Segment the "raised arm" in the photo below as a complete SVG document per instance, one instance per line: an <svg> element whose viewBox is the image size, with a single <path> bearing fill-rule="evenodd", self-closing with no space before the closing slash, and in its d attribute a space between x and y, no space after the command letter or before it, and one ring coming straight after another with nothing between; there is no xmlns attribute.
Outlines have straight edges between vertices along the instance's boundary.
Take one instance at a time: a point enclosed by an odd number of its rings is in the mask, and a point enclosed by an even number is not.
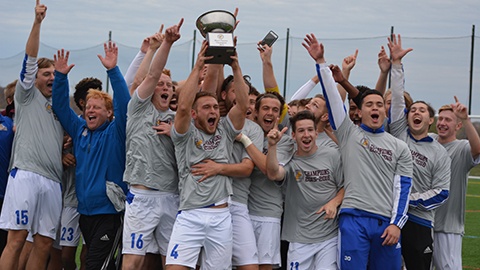
<svg viewBox="0 0 480 270"><path fill-rule="evenodd" d="M277 145L280 140L282 136L287 130L286 126L281 132L277 128L277 123L274 124L275 128L271 129L267 135L268 141L268 152L266 156L266 174L269 179L275 181L282 181L284 178L286 173L284 167L280 165L277 156Z"/></svg>
<svg viewBox="0 0 480 270"><path fill-rule="evenodd" d="M375 88L377 90L384 95L387 85L388 74L390 70L391 63L390 59L385 50L383 46L381 46L381 49L378 55L378 64L380 71L380 72Z"/></svg>
<svg viewBox="0 0 480 270"><path fill-rule="evenodd" d="M264 87L268 92L268 89L274 88L278 88L278 84L275 77L273 68L273 64L271 59L272 53L272 48L266 44L261 46L261 42L258 42L258 48L262 62L262 74Z"/></svg>
<svg viewBox="0 0 480 270"><path fill-rule="evenodd" d="M138 86L138 84L132 90L132 86L134 82L135 76L146 54L149 47L149 45L150 37L148 37L143 40L139 51L130 64L124 76L128 87L131 94Z"/></svg>
<svg viewBox="0 0 480 270"><path fill-rule="evenodd" d="M129 87L129 91L131 95L139 86L144 80L148 73L152 63L155 54L162 43L164 38L163 29L163 24L162 24L159 32L156 33L150 37L146 38L147 42L147 48L145 53L142 58L142 60L140 64L136 70L132 84ZM127 83L128 86L128 80Z"/></svg>
<svg viewBox="0 0 480 270"><path fill-rule="evenodd" d="M37 57L38 55L39 48L40 42L40 32L41 24L46 15L47 8L48 7L43 4L40 3L40 0L36 0L35 14L35 18L26 46L26 54L31 57Z"/></svg>
<svg viewBox="0 0 480 270"><path fill-rule="evenodd" d="M113 90L113 98L114 110L115 122L119 124L116 125L120 134L125 137L126 122L127 112L127 106L130 99L130 95L124 78L117 65L118 57L118 48L114 42L109 42L104 44L104 50L105 56L97 55L103 66L107 69L107 73L111 83Z"/></svg>
<svg viewBox="0 0 480 270"><path fill-rule="evenodd" d="M335 131L339 125L343 122L346 117L346 109L340 94L337 89L330 69L327 65L324 56L324 48L323 44L319 43L314 34L307 34L302 44L307 50L310 55L316 62L317 75L319 78L320 84L327 102L327 106L329 110L329 119L332 127Z"/></svg>
<svg viewBox="0 0 480 270"><path fill-rule="evenodd" d="M347 80L348 80L352 69L353 69L356 63L356 60L358 56L358 49L356 49L355 53L351 55L344 58L342 64L342 71L343 77ZM346 97L347 91L341 84L337 84L337 88L341 96L343 101L345 101Z"/></svg>
<svg viewBox="0 0 480 270"><path fill-rule="evenodd" d="M290 99L290 101L302 99L306 98L308 95L319 82L318 76L316 75L313 77L303 85L294 93Z"/></svg>
<svg viewBox="0 0 480 270"><path fill-rule="evenodd" d="M392 75L392 98L390 110L391 111L390 116L391 122L393 123L405 116L405 102L403 92L404 94L404 74L402 64L402 60L405 55L412 50L411 48L407 49L403 49L400 35L397 37L393 34L392 39L388 38L388 45L392 59L392 65L391 69Z"/></svg>
<svg viewBox="0 0 480 270"><path fill-rule="evenodd" d="M179 134L184 134L187 132L190 125L191 117L191 111L196 94L198 91L198 79L201 71L202 71L205 61L209 57L205 57L205 53L208 46L206 41L204 41L197 57L197 60L189 76L185 82L183 88L181 92L178 96L178 102L177 109L175 117L174 124L175 131Z"/></svg>
<svg viewBox="0 0 480 270"><path fill-rule="evenodd" d="M58 50L56 55L54 55L55 77L52 89L52 108L66 132L69 134L76 134L76 129L78 121L78 117L73 110L69 107L69 91L68 74L74 66L73 63L69 65L68 61L69 57L69 52L62 49Z"/></svg>
<svg viewBox="0 0 480 270"><path fill-rule="evenodd" d="M165 37L163 41L162 40L163 38L161 32L155 34L152 40L155 40L154 43L161 44L159 49L149 68L145 78L138 88L137 91L138 96L142 99L145 99L153 95L156 86L160 78L167 61L170 50L174 42L180 38L180 29L183 23L183 17L179 23L168 28L165 33ZM151 49L149 51L155 51L155 46ZM147 56L149 53L147 50ZM162 26L161 31L163 28L163 24ZM148 58L146 57L144 60Z"/></svg>
<svg viewBox="0 0 480 270"><path fill-rule="evenodd" d="M457 97L454 95L455 103L451 105L453 111L459 120L461 120L463 126L468 140L470 144L472 157L473 159L477 159L480 154L480 137L468 116L468 112L466 106L460 103Z"/></svg>
<svg viewBox="0 0 480 270"><path fill-rule="evenodd" d="M40 4L40 0L37 0L35 10L35 19L26 44L25 55L22 66L19 83L21 84L24 89L31 89L35 83L37 70L38 72L37 59L40 42L40 32L41 24L46 15L47 6Z"/></svg>
<svg viewBox="0 0 480 270"><path fill-rule="evenodd" d="M235 129L240 130L243 128L245 121L246 117L246 113L248 109L248 94L249 88L245 82L238 60L238 54L232 57L233 61L230 65L231 65L234 78L235 99L236 103L228 113L228 117L229 117Z"/></svg>
<svg viewBox="0 0 480 270"><path fill-rule="evenodd" d="M272 54L272 48L267 45L261 45L259 41L257 48L259 51L262 62L262 76L263 80L264 88L266 92L276 92L280 94L279 88L274 74L273 65L272 58L271 60ZM282 122L288 111L288 106L285 102L280 118L280 122Z"/></svg>

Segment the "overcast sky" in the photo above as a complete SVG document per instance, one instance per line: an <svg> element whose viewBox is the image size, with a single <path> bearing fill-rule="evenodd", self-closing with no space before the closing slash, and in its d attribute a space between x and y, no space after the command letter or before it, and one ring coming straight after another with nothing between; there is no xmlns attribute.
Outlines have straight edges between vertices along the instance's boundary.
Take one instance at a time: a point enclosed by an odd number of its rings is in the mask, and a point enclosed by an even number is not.
<svg viewBox="0 0 480 270"><path fill-rule="evenodd" d="M464 104L468 102L470 52L472 25L480 26L480 0L449 1L439 0L374 1L370 0L354 1L328 0L324 1L284 0L243 1L213 0L178 0L174 1L154 0L85 0L81 1L45 0L44 4L48 7L47 16L42 26L41 39L42 43L41 56L51 57L55 49L65 48L80 56L91 51L93 62L95 54L102 53L100 44L107 40L109 30L113 33L113 40L127 47L119 52L128 58L119 64L124 73L129 62L135 54L143 38L157 31L160 24L173 25L182 17L186 19L181 31L182 37L173 50L167 66L172 66L174 79L179 80L188 76L192 47L191 42L196 19L204 12L216 9L234 11L236 6L240 9L238 17L240 23L235 33L239 40L240 63L244 73L250 74L255 85L261 89L261 66L254 45L272 28L280 37L274 48L275 73L282 90L284 79L286 30L290 28L289 61L286 89L287 100L298 87L315 74L313 63L301 45L301 39L307 33L313 32L326 46L326 60L339 65L342 58L352 53L357 47L360 51L358 62L352 74L351 81L355 84L364 84L374 87L378 70L376 66L376 56L381 45L386 46L386 38L392 25L404 38L404 47L411 47L415 50L405 58L406 86L414 98L429 101L437 109L443 104L452 102L455 93ZM35 0L6 1L0 0L0 8L2 15L0 19L0 85L4 86L17 76L27 37L33 21ZM476 47L472 113L480 115L480 40L476 38ZM89 68L82 67L80 58L71 74L70 84L74 85L78 79L87 76L105 76L88 73ZM183 61L183 69L176 71L175 63ZM98 61L88 64L98 66ZM197 41L202 39L198 33Z"/></svg>

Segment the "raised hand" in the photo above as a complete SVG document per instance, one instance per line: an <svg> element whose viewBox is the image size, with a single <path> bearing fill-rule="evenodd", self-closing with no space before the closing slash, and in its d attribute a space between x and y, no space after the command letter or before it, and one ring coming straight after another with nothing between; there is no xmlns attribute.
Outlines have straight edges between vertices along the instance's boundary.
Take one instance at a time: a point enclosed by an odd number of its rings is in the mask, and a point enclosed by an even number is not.
<svg viewBox="0 0 480 270"><path fill-rule="evenodd" d="M140 49L141 52L145 54L147 51L150 45L150 38L153 36L148 36L150 37L146 37L142 42Z"/></svg>
<svg viewBox="0 0 480 270"><path fill-rule="evenodd" d="M163 32L164 25L162 24L158 32L148 38L149 45L148 45L151 50L156 51L161 45L165 37L165 33L164 35Z"/></svg>
<svg viewBox="0 0 480 270"><path fill-rule="evenodd" d="M310 55L318 64L325 63L324 54L324 47L322 43L319 43L317 39L314 34L307 34L302 44L307 50Z"/></svg>
<svg viewBox="0 0 480 270"><path fill-rule="evenodd" d="M180 29L183 24L184 20L185 19L181 18L180 22L177 24L170 27L166 29L165 36L165 41L171 43L173 43L179 39L181 35L180 34Z"/></svg>
<svg viewBox="0 0 480 270"><path fill-rule="evenodd" d="M329 67L332 72L332 75L335 81L335 82L340 83L344 81L345 79L342 72L338 66L336 65L330 65Z"/></svg>
<svg viewBox="0 0 480 270"><path fill-rule="evenodd" d="M212 56L205 56L206 51L208 47L208 43L205 39L202 44L202 46L198 54L197 59L195 64L198 69L199 67L199 70L202 70L205 65L205 61L214 57Z"/></svg>
<svg viewBox="0 0 480 270"><path fill-rule="evenodd" d="M351 55L344 58L342 64L342 70L347 70L349 71L353 69L356 63L356 61L358 54L358 49L356 49L355 53Z"/></svg>
<svg viewBox="0 0 480 270"><path fill-rule="evenodd" d="M386 73L390 70L391 62L389 56L388 56L384 47L385 46L381 46L381 49L379 53L378 54L378 65L382 73Z"/></svg>
<svg viewBox="0 0 480 270"><path fill-rule="evenodd" d="M401 61L404 56L408 53L413 50L412 48L404 49L402 47L402 43L400 34L399 33L397 38L395 35L392 35L392 38L388 37L388 45L392 59L392 63L397 64L401 64Z"/></svg>
<svg viewBox="0 0 480 270"><path fill-rule="evenodd" d="M268 145L271 146L276 145L281 139L281 138L283 135L288 129L288 127L284 127L280 132L278 129L278 124L277 126L278 120L278 118L277 118L274 123L274 127L268 132L267 137L268 141Z"/></svg>
<svg viewBox="0 0 480 270"><path fill-rule="evenodd" d="M239 10L238 6L237 8L236 6L233 16L234 14L234 16L236 20L234 27L234 31L238 25L240 21L236 19L238 18L237 17Z"/></svg>
<svg viewBox="0 0 480 270"><path fill-rule="evenodd" d="M271 62L272 50L272 48L268 45L266 44L262 45L260 40L257 44L257 50L259 51L262 62Z"/></svg>
<svg viewBox="0 0 480 270"><path fill-rule="evenodd" d="M104 67L108 70L115 68L117 64L118 54L118 48L115 43L114 43L110 41L108 43L104 43L105 58L100 55L97 55Z"/></svg>
<svg viewBox="0 0 480 270"><path fill-rule="evenodd" d="M60 49L62 50L58 50L56 56L54 53L54 62L55 70L63 74L68 74L70 71L74 66L74 64L68 65L69 53L69 51L65 51L67 52L65 53L64 49Z"/></svg>
<svg viewBox="0 0 480 270"><path fill-rule="evenodd" d="M46 16L47 6L43 4L40 3L40 0L36 0L35 15L35 20L37 23L41 23Z"/></svg>
<svg viewBox="0 0 480 270"><path fill-rule="evenodd" d="M463 104L461 104L456 96L454 96L455 102L454 104L451 104L451 106L455 115L457 116L457 118L463 121L468 119L468 114L467 107Z"/></svg>

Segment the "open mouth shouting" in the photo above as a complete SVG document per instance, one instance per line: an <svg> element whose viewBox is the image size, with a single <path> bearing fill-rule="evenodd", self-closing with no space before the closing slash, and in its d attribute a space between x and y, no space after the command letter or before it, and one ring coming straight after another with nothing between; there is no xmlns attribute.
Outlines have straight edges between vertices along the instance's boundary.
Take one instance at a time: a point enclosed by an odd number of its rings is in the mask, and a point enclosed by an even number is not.
<svg viewBox="0 0 480 270"><path fill-rule="evenodd" d="M160 96L163 100L167 101L169 97L170 96L166 93L165 93Z"/></svg>
<svg viewBox="0 0 480 270"><path fill-rule="evenodd" d="M208 126L210 127L214 127L216 122L216 117L209 117L207 120Z"/></svg>

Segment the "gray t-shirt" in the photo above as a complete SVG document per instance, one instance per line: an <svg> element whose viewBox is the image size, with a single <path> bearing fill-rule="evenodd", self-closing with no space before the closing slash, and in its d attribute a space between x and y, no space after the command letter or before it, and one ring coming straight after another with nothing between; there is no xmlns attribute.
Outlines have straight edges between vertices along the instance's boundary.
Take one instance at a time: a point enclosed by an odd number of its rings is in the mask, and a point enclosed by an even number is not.
<svg viewBox="0 0 480 270"><path fill-rule="evenodd" d="M75 173L76 167L74 166L69 166L63 170L62 183L63 206L66 207L72 207L77 208L78 205L78 201L76 196L75 187ZM65 151L65 153L69 153L73 154L73 147Z"/></svg>
<svg viewBox="0 0 480 270"><path fill-rule="evenodd" d="M326 132L321 132L320 134L319 132L316 141L316 143L319 148L325 146L336 148L338 149L338 145L330 138Z"/></svg>
<svg viewBox="0 0 480 270"><path fill-rule="evenodd" d="M468 140L454 140L454 141L444 144L443 145L452 159L451 170L451 178L450 183L449 198L446 203L439 207L436 212L435 219L435 224L434 231L436 232L460 234L464 235L464 227L466 203L466 194L469 170L480 163L480 156L474 160L471 153L471 148ZM439 135L435 134L430 135L436 139L437 139Z"/></svg>
<svg viewBox="0 0 480 270"><path fill-rule="evenodd" d="M203 176L195 176L191 174L192 166L201 162L207 158L218 163L228 163L231 156L233 145L235 138L241 131L235 130L228 116L225 120L220 122L215 133L211 135L207 134L195 127L193 121L185 134L178 134L173 126L171 136L175 147L175 151L179 172L180 210L196 209L210 206L232 195L232 181L230 177L219 175L208 178L199 184L198 180Z"/></svg>
<svg viewBox="0 0 480 270"><path fill-rule="evenodd" d="M285 213L283 222L282 239L290 242L305 243L305 244L322 242L338 235L338 216L333 219L325 219L323 215L316 213L319 209L336 196L337 192L343 185L343 179L342 164L339 150L331 147L319 147L317 151L311 156L294 156L292 160L285 166L286 173L284 183L286 189L285 204Z"/></svg>
<svg viewBox="0 0 480 270"><path fill-rule="evenodd" d="M406 220L404 213L407 209L408 198L400 198L400 192L405 188L401 186L396 187L395 176L412 177L412 161L410 152L406 143L385 132L376 133L367 131L360 127L354 125L349 119L345 119L335 132L338 139L343 163L345 187L345 196L342 204L341 209L357 209L385 217L390 219L391 223L398 224L401 228ZM401 181L397 184L401 185Z"/></svg>
<svg viewBox="0 0 480 270"><path fill-rule="evenodd" d="M248 198L250 191L251 180L250 176L248 177L233 177L233 193L232 200L246 205L248 204ZM263 131L259 125L252 121L246 118L245 124L241 132L246 135L252 142L254 146L261 151L263 144ZM233 147L232 158L230 163L241 163L243 159L247 158L250 159L247 153L245 148L242 143L235 141Z"/></svg>
<svg viewBox="0 0 480 270"><path fill-rule="evenodd" d="M34 86L29 89L24 89L19 81L16 86L14 98L16 109L15 119L16 131L13 143L10 168L17 168L36 173L54 181L59 183L61 182L63 169L62 164L63 129L52 109L52 103L51 98L47 98Z"/></svg>
<svg viewBox="0 0 480 270"><path fill-rule="evenodd" d="M171 138L166 135L156 135L157 131L152 128L162 122L173 123L175 113L169 110L164 112L157 110L151 101L151 96L144 100L139 99L137 92L134 92L128 105L126 134L127 132L126 147L126 166L124 174L124 181L130 184L138 184L164 192L174 193L178 193L178 172L174 146Z"/></svg>
<svg viewBox="0 0 480 270"><path fill-rule="evenodd" d="M448 191L450 186L450 171L451 159L444 147L431 137L427 137L419 141L412 138L409 134L407 121L406 117L402 117L398 120L390 125L391 134L396 137L406 142L411 152L413 163L413 173L412 184L408 214L410 220L425 226L432 227L434 222L435 209L445 202L445 199L442 200L442 192Z"/></svg>
<svg viewBox="0 0 480 270"><path fill-rule="evenodd" d="M283 212L283 196L281 187L275 184L274 181L270 180L255 166L251 176L252 182L250 188L250 193L248 202L249 214L256 216L280 218ZM284 134L277 145L277 157L280 165L284 165L292 158L294 151L294 146L292 138ZM263 153L267 155L268 149L268 141L265 136L263 144Z"/></svg>

